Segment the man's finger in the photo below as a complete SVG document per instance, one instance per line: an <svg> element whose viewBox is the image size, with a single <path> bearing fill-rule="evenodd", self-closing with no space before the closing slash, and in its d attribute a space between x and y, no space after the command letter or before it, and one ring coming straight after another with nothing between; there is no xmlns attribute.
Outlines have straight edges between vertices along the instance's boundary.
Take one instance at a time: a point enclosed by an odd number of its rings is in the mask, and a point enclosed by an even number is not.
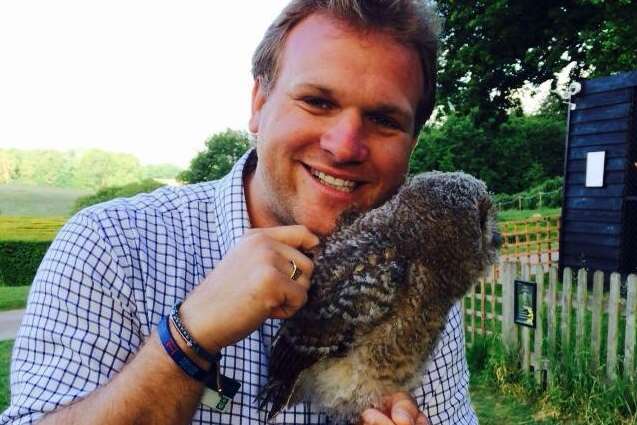
<svg viewBox="0 0 637 425"><path fill-rule="evenodd" d="M431 423L425 415L421 413L416 421L416 425L431 425Z"/></svg>
<svg viewBox="0 0 637 425"><path fill-rule="evenodd" d="M304 225L292 225L288 226L281 226L266 228L261 228L257 231L262 232L269 237L290 246L301 249L309 250L317 245L320 241L317 235L311 232Z"/></svg>
<svg viewBox="0 0 637 425"><path fill-rule="evenodd" d="M407 393L397 393L392 396L391 418L396 425L415 425L417 420L421 413L418 408L414 399Z"/></svg>
<svg viewBox="0 0 637 425"><path fill-rule="evenodd" d="M379 410L372 408L366 410L361 414L362 424L365 425L394 425L391 419Z"/></svg>

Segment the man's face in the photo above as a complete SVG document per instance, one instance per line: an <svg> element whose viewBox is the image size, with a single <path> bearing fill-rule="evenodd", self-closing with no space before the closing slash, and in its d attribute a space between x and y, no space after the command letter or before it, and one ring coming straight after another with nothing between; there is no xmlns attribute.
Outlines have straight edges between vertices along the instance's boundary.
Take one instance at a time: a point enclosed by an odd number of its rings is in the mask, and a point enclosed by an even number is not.
<svg viewBox="0 0 637 425"><path fill-rule="evenodd" d="M257 135L258 165L247 186L248 205L252 224L257 227L293 224L302 224L318 234L326 234L333 230L337 218L344 210L352 207L365 210L380 204L391 196L403 181L408 168L408 158L415 143L414 128L416 108L423 89L421 66L416 51L397 43L388 35L376 32L361 33L324 15L314 14L299 23L290 33L282 54L278 79L268 95L257 81L253 91L252 112L249 129Z"/></svg>

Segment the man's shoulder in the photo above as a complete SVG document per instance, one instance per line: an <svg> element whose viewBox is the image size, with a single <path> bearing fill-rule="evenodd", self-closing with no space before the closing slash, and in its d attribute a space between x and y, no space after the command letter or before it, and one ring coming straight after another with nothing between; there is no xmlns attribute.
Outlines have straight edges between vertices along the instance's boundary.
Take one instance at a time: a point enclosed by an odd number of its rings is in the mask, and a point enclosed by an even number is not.
<svg viewBox="0 0 637 425"><path fill-rule="evenodd" d="M163 186L151 192L138 194L131 197L117 198L85 208L79 214L85 216L96 218L107 216L137 214L147 215L181 214L193 209L201 208L201 205L213 203L219 181L206 182L181 186Z"/></svg>

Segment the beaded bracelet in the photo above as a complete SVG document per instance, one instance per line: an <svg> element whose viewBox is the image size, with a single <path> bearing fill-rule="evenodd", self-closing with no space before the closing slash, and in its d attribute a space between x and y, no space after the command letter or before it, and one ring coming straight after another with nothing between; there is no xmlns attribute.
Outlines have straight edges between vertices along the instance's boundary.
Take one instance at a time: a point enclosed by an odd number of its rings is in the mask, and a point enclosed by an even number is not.
<svg viewBox="0 0 637 425"><path fill-rule="evenodd" d="M212 354L200 346L194 339L181 320L179 313L179 309L182 303L180 302L172 307L170 314L170 319L178 332L189 348L191 348L197 355L211 363L216 363L221 359L221 354L219 353Z"/></svg>
<svg viewBox="0 0 637 425"><path fill-rule="evenodd" d="M206 382L209 375L209 372L201 368L188 357L181 349L173 338L168 325L168 317L164 316L160 321L158 325L158 333L162 344L165 350L176 364L189 376L200 382Z"/></svg>

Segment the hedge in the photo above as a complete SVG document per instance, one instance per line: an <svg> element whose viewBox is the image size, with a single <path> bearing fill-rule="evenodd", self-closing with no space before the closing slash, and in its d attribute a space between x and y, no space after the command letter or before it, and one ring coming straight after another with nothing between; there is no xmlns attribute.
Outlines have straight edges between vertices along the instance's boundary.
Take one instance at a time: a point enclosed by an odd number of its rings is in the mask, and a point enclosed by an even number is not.
<svg viewBox="0 0 637 425"><path fill-rule="evenodd" d="M30 285L43 258L52 241L0 241L0 286L13 286Z"/></svg>

